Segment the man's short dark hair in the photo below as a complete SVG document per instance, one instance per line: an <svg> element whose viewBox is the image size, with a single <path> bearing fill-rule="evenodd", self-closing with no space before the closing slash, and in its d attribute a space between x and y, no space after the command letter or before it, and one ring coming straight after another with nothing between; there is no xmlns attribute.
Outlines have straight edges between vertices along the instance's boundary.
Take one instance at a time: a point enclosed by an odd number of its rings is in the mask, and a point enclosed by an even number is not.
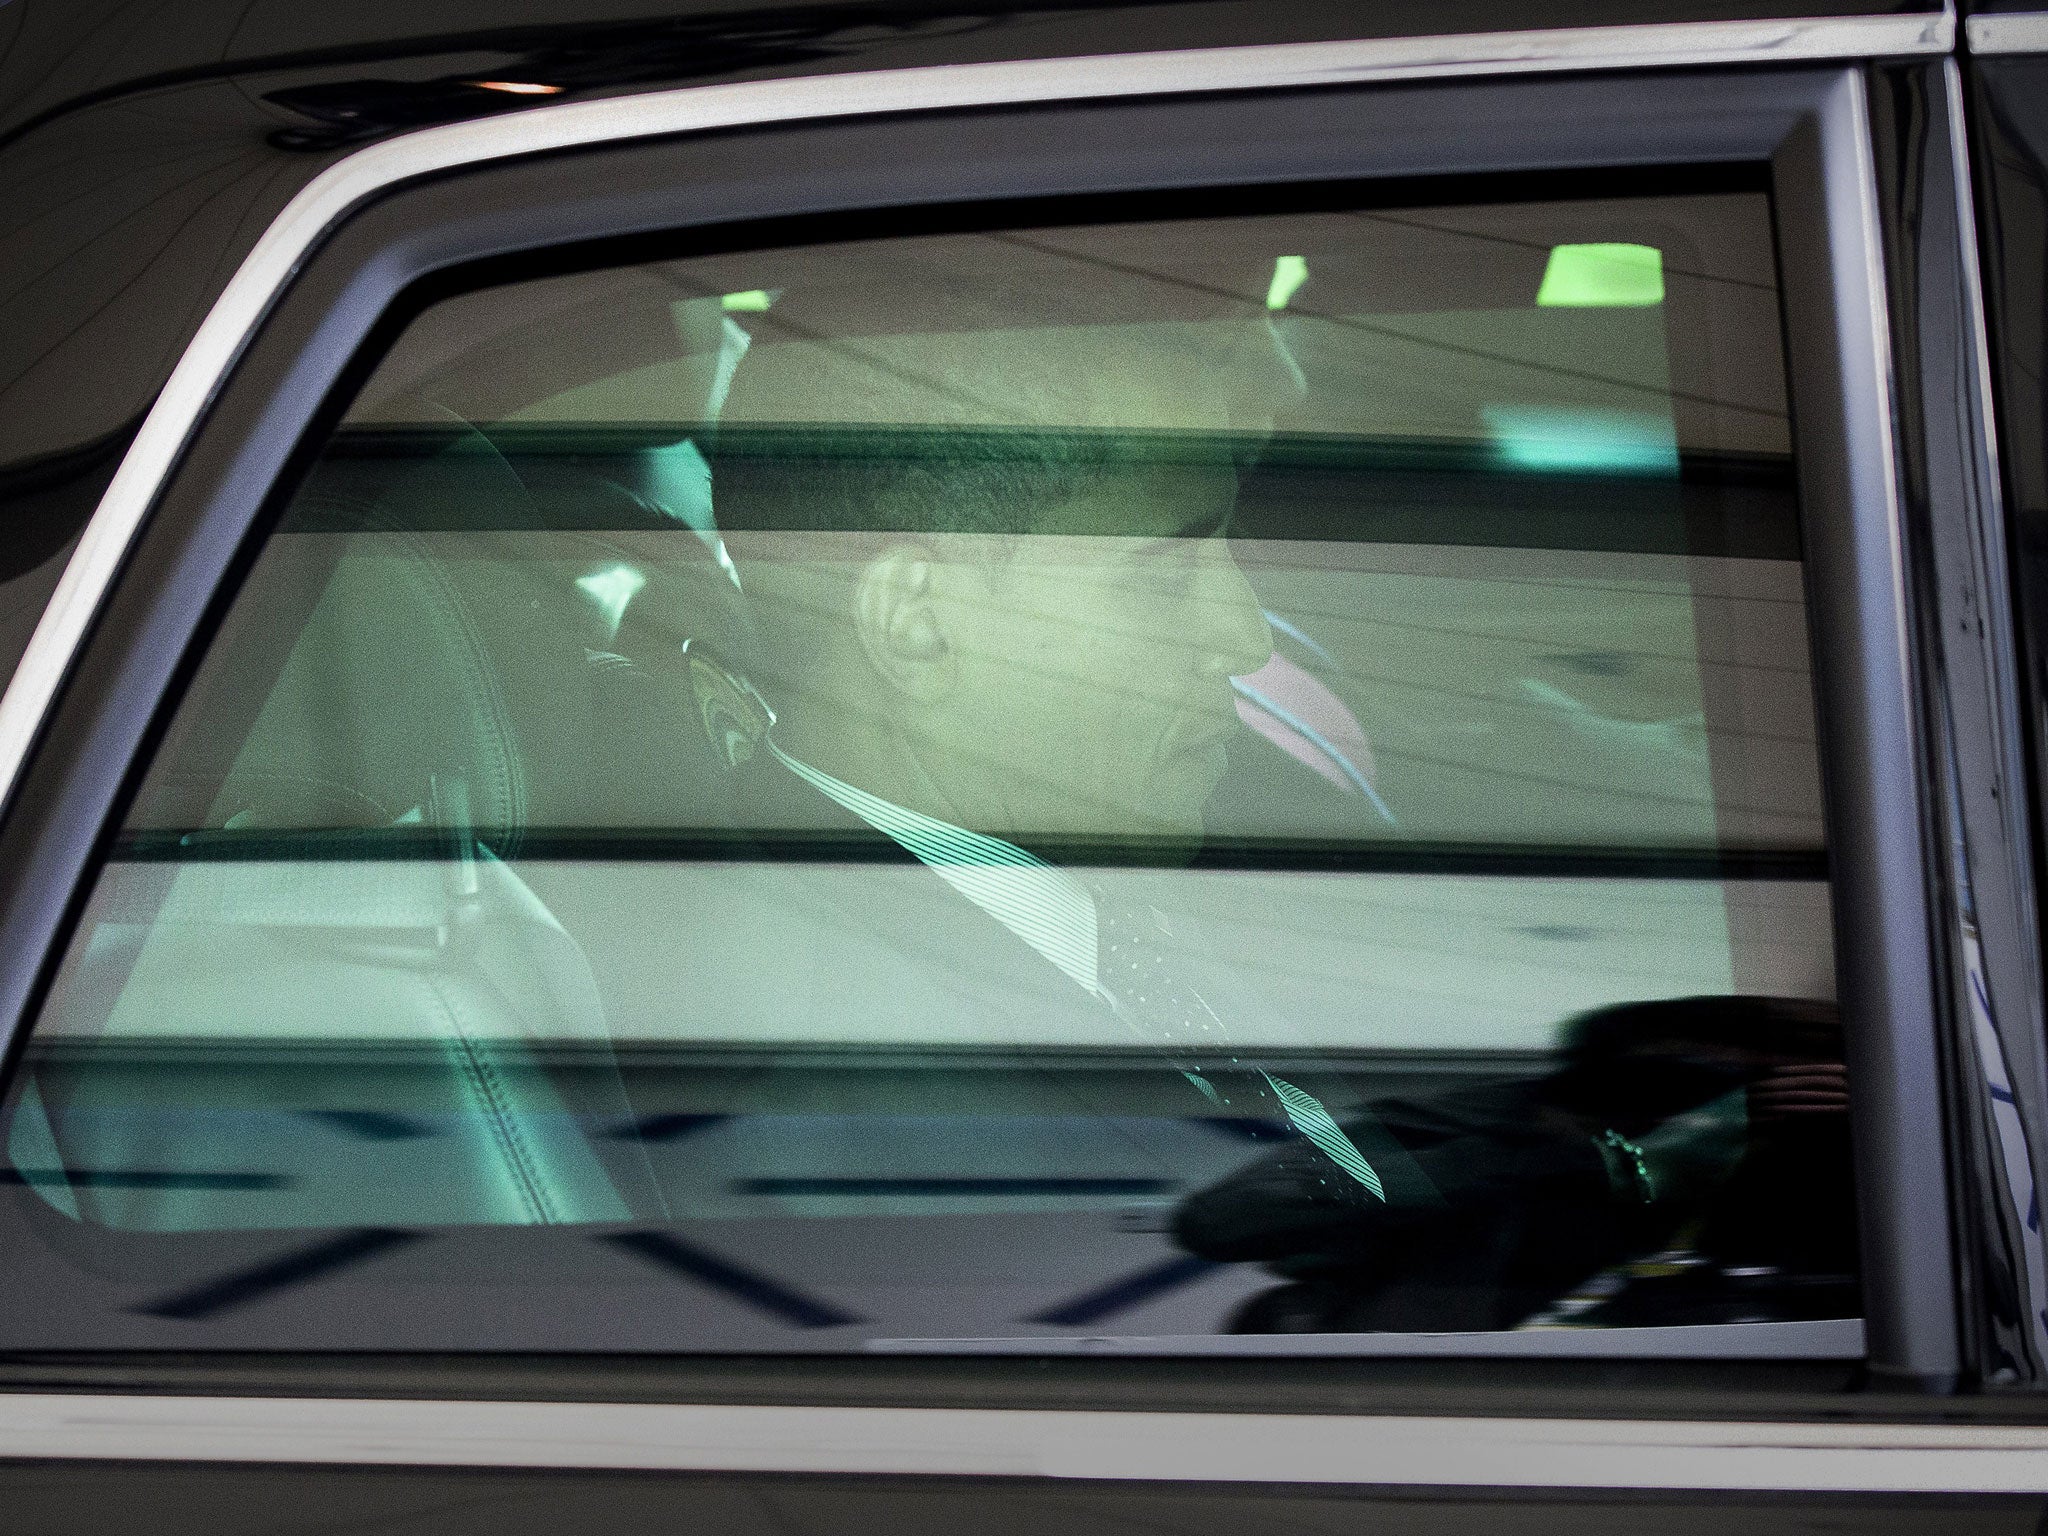
<svg viewBox="0 0 2048 1536"><path fill-rule="evenodd" d="M710 452L714 509L720 528L730 531L850 531L989 534L1028 534L1053 509L1091 493L1110 491L1163 465L1232 469L1246 446L1217 434L949 427L797 427L721 427Z"/></svg>

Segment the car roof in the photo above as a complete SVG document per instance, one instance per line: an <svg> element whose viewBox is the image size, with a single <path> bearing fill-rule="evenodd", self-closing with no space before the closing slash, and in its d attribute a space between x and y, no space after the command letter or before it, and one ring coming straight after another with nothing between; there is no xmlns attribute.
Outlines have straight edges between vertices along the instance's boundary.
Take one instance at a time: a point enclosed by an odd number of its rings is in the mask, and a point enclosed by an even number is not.
<svg viewBox="0 0 2048 1536"><path fill-rule="evenodd" d="M566 93L903 66L1311 41L1382 40L1625 25L1942 14L1940 0L1373 0L939 0L816 0L796 4L733 0L367 0L319 7L296 0L191 0L132 19L124 0L77 0L66 6L0 5L0 143L45 120L95 102L212 79L257 77L264 99L331 121L346 94L369 101L371 114L391 130L525 103L455 98L447 87L480 75L558 86Z"/></svg>

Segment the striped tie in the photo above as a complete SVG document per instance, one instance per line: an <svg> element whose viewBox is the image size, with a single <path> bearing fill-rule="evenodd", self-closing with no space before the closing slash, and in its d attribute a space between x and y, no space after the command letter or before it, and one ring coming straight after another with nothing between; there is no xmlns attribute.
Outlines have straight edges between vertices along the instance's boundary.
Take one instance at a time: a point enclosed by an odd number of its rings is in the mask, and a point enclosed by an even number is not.
<svg viewBox="0 0 2048 1536"><path fill-rule="evenodd" d="M1242 1102L1270 1113L1275 1107L1287 1123L1326 1154L1337 1167L1382 1200L1386 1198L1378 1175L1320 1100L1298 1086L1263 1069L1246 1065L1232 1049L1223 1023L1199 992L1179 979L1159 939L1169 936L1164 918L1157 910L1119 903L1098 886L1094 889L1098 940L1098 983L1119 1019L1149 1044L1166 1047L1175 1066L1212 1104L1225 1109Z"/></svg>

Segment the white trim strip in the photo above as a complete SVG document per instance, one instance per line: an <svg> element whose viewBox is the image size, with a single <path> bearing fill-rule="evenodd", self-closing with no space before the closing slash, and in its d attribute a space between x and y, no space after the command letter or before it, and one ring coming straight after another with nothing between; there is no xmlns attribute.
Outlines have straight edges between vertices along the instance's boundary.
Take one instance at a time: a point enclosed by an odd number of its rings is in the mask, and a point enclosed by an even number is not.
<svg viewBox="0 0 2048 1536"><path fill-rule="evenodd" d="M2048 1426L1744 1423L1016 1410L0 1394L0 1456L137 1460L986 1476L1275 1484L2037 1494L2048 1492Z"/></svg>
<svg viewBox="0 0 2048 1536"><path fill-rule="evenodd" d="M1825 1320L1647 1326L1609 1329L1537 1328L1507 1331L1448 1333L1339 1333L1070 1337L876 1338L861 1346L869 1353L905 1355L1022 1355L1414 1358L1427 1356L1476 1358L1777 1359L1861 1360L1866 1353L1864 1324L1859 1318Z"/></svg>
<svg viewBox="0 0 2048 1536"><path fill-rule="evenodd" d="M1814 61L1947 53L1954 46L1954 20L1946 9L1940 14L1751 22L1695 22L1358 42L1296 44L951 66L690 88L551 106L416 132L370 146L337 163L304 187L260 238L193 337L91 518L0 702L0 805L10 800L23 763L87 629L164 481L244 345L316 239L364 199L399 182L461 166L597 143L764 123L985 105L1554 71Z"/></svg>
<svg viewBox="0 0 2048 1536"><path fill-rule="evenodd" d="M1964 35L1970 53L1987 55L2048 52L2048 14L1973 15L1964 21Z"/></svg>

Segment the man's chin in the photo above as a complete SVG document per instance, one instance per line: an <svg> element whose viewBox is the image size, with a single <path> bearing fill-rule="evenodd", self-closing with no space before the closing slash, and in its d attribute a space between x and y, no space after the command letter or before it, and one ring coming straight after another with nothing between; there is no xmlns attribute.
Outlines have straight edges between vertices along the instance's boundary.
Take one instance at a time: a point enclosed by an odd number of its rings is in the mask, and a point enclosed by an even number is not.
<svg viewBox="0 0 2048 1536"><path fill-rule="evenodd" d="M1161 815L1155 806L1142 811L1086 824L1070 823L1059 831L1022 837L1021 842L1053 856L1059 862L1079 864L1173 864L1186 862L1202 848L1206 829L1199 809L1180 815Z"/></svg>
<svg viewBox="0 0 2048 1536"><path fill-rule="evenodd" d="M1211 764L1205 755L1182 759L1181 771L1164 774L1154 782L1152 794L1129 808L1127 824L1135 842L1155 851L1160 858L1168 860L1200 850L1206 836L1205 809L1221 777L1221 761Z"/></svg>

